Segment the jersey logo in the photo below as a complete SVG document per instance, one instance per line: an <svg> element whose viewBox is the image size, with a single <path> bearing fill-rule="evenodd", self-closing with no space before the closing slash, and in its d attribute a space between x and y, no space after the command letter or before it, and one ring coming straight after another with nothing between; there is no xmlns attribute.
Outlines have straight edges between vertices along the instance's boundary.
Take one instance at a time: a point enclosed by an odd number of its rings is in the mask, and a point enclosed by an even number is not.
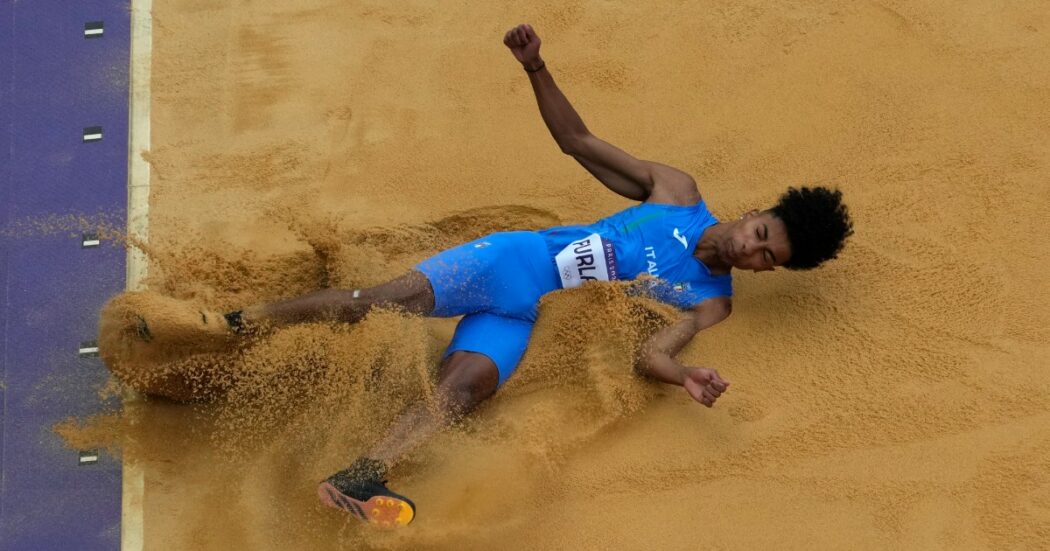
<svg viewBox="0 0 1050 551"><path fill-rule="evenodd" d="M679 233L679 229L674 227L673 237L677 240L682 244L684 248L688 248L687 239Z"/></svg>

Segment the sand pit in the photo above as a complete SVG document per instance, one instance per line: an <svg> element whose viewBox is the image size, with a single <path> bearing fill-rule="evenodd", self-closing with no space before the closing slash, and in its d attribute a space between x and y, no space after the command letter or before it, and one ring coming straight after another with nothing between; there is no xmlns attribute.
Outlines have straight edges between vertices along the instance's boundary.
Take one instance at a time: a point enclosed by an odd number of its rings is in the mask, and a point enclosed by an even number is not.
<svg viewBox="0 0 1050 551"><path fill-rule="evenodd" d="M670 313L609 286L548 295L529 352L514 379L479 413L431 442L396 469L392 485L419 504L419 518L408 530L378 534L319 507L314 486L376 437L402 403L428 399L430 375L455 323L379 311L354 327L315 325L291 328L210 359L235 372L221 401L190 406L155 400L130 404L123 417L97 420L92 425L144 473L142 520L147 549L403 548L932 549L1038 549L1050 543L1050 331L1047 221L1050 16L1038 3L929 2L681 3L341 3L264 1L224 8L189 0L154 1L154 36L150 291L218 311L331 286L361 287L390 279L431 253L491 231L589 222L628 206L557 150L539 119L526 77L499 41L507 28L526 20L542 35L547 66L595 134L637 155L689 170L717 216L723 219L769 205L787 185L824 184L842 188L858 229L840 259L813 273L737 274L733 317L698 336L679 358L719 369L734 385L712 410L699 407L679 388L646 383L630 374L631 348ZM584 300L597 305L597 318L581 318L574 306ZM602 329L586 338L569 337L580 324Z"/></svg>

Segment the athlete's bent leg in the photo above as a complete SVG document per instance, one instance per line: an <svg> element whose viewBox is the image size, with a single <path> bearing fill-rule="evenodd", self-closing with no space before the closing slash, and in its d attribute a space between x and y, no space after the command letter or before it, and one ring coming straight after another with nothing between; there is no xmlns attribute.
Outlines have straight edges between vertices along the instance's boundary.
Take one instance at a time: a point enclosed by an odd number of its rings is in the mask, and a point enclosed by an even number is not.
<svg viewBox="0 0 1050 551"><path fill-rule="evenodd" d="M341 509L363 520L381 525L405 525L415 517L415 507L410 500L391 491L385 484L387 469L447 424L467 414L495 392L496 388L512 374L525 352L536 316L540 296L556 287L557 273L538 270L535 266L548 266L550 262L529 260L522 251L546 257L546 246L542 239L528 231L506 234L494 234L435 255L416 266L434 286L428 305L433 315L444 317L463 315L442 362L434 403L415 403L404 409L377 445L348 468L326 479L317 488L323 504Z"/></svg>
<svg viewBox="0 0 1050 551"><path fill-rule="evenodd" d="M344 510L365 521L382 526L396 526L408 524L415 517L415 506L409 499L391 491L385 485L387 469L445 425L464 416L493 394L498 386L500 375L495 363L483 354L456 350L442 362L436 395L437 401L436 408L422 402L410 405L395 421L385 437L370 453L354 462L351 467L337 473L320 484L318 494L323 504Z"/></svg>
<svg viewBox="0 0 1050 551"><path fill-rule="evenodd" d="M259 325L279 326L288 324L324 321L356 322L363 318L372 307L399 307L410 313L428 315L434 310L434 293L431 283L423 273L414 270L402 276L380 285L368 288L354 290L342 289L325 289L302 296L274 303L258 305L246 309L237 316L232 316L231 325L243 324L249 327Z"/></svg>
<svg viewBox="0 0 1050 551"><path fill-rule="evenodd" d="M436 392L436 404L417 403L408 407L394 423L386 435L367 456L393 466L401 457L414 449L446 424L457 421L472 411L482 402L493 395L498 385L499 373L495 364L483 354L463 351L457 351L448 356L443 363Z"/></svg>

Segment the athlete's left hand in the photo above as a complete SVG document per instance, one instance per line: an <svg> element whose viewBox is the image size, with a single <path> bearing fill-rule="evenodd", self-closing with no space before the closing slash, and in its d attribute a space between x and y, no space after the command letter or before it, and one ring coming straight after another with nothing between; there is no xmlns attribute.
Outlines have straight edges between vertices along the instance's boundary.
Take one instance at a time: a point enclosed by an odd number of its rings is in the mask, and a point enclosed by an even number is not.
<svg viewBox="0 0 1050 551"><path fill-rule="evenodd" d="M718 397L728 389L729 382L722 379L716 370L705 368L688 368L685 378L683 382L683 386L693 399L709 408L713 406Z"/></svg>

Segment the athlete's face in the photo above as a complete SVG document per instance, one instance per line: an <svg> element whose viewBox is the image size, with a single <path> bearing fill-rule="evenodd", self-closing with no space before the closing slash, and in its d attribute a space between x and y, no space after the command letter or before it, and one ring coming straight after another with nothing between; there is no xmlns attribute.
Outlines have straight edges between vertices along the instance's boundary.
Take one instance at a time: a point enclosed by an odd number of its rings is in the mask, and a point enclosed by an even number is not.
<svg viewBox="0 0 1050 551"><path fill-rule="evenodd" d="M751 210L735 223L733 229L722 243L720 253L725 261L737 269L759 271L767 271L788 261L791 251L785 225L781 220L770 213Z"/></svg>

